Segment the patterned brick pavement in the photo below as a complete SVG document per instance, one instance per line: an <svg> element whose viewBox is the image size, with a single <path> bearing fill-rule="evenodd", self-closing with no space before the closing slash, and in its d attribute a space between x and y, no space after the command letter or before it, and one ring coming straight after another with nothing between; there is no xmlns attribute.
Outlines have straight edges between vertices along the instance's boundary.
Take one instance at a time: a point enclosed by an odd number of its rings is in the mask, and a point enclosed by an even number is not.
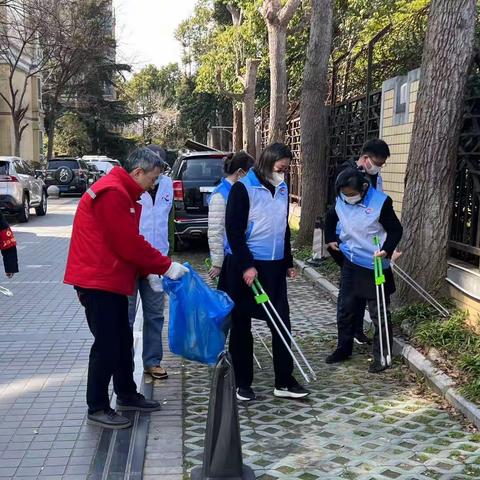
<svg viewBox="0 0 480 480"><path fill-rule="evenodd" d="M316 480L353 479L367 480L382 479L418 480L425 479L463 479L480 478L480 435L469 433L460 418L443 409L434 397L422 394L417 384L408 379L404 369L398 365L388 373L379 375L367 374L368 358L366 351L358 351L351 361L339 366L327 366L323 359L335 345L335 308L328 299L301 279L290 283L290 297L294 332L306 355L313 362L319 380L309 386L313 393L308 401L291 401L276 399L272 396L273 374L270 358L257 340L255 350L264 370L256 369L254 387L260 399L246 406L240 406L243 452L246 463L252 467L260 480L289 479ZM184 400L185 418L185 472L201 463L209 390L209 373L207 368L188 362L185 368ZM266 326L257 321L257 327L268 338Z"/></svg>

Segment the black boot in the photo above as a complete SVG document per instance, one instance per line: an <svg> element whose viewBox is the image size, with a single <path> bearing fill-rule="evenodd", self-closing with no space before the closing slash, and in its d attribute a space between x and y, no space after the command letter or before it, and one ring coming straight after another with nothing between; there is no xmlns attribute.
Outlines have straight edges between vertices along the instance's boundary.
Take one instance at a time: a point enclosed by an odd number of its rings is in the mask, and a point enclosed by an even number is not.
<svg viewBox="0 0 480 480"><path fill-rule="evenodd" d="M117 414L115 410L110 408L108 409L102 410L92 413L88 413L87 420L89 424L100 426L104 428L115 429L120 429L129 428L131 425L131 421L127 418Z"/></svg>

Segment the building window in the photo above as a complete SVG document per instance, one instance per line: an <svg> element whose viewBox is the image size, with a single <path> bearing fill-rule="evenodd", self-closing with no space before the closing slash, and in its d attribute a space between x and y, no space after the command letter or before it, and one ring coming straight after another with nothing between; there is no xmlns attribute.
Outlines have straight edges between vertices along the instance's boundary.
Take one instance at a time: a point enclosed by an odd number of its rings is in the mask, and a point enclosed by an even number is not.
<svg viewBox="0 0 480 480"><path fill-rule="evenodd" d="M396 88L396 98L395 113L397 114L406 112L407 102L407 100L408 82L404 82Z"/></svg>

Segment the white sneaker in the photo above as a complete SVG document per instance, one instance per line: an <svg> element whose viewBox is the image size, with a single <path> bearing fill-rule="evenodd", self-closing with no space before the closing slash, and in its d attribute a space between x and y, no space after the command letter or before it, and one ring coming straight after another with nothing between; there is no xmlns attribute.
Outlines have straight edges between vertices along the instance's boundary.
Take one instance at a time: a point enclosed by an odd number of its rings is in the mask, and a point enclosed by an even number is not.
<svg viewBox="0 0 480 480"><path fill-rule="evenodd" d="M290 387L276 388L274 390L274 396L281 398L289 398L298 399L307 397L311 392L300 385L295 385Z"/></svg>

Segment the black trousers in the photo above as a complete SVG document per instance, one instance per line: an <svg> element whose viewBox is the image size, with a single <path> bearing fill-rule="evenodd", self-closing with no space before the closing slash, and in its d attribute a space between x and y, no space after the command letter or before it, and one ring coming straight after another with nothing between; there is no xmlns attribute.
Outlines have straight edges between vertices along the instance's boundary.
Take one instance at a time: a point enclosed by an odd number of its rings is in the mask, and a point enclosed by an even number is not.
<svg viewBox="0 0 480 480"><path fill-rule="evenodd" d="M355 270L348 265L342 267L341 279L337 307L338 349L342 351L347 355L352 355L354 336L357 333L359 312L362 310L362 319L366 302L368 305L369 313L375 328L373 343L373 354L375 362L380 362L380 341L378 319L377 303L376 298L366 298L358 295L355 283ZM387 314L390 344L391 348L393 344L391 321L391 317L388 307L390 303L390 297L386 292L385 297L387 305ZM382 336L385 356L387 351L386 335L384 323L382 321ZM372 284L373 282L373 272L372 274Z"/></svg>
<svg viewBox="0 0 480 480"><path fill-rule="evenodd" d="M137 389L133 376L133 360L132 356L133 342L133 334L129 325L128 310L128 297L104 291L84 289L77 289L80 302L85 309L87 321L94 338L94 342L90 350L87 386L87 401L89 413L93 413L110 407L108 389L110 381L113 377L114 390L118 397L127 397L135 393Z"/></svg>
<svg viewBox="0 0 480 480"><path fill-rule="evenodd" d="M251 387L253 380L253 350L252 319L241 314L238 310L234 309L231 315L231 324L229 350L231 354L234 367L236 383L237 387L243 388L247 388ZM292 375L293 369L293 362L292 358L271 322L269 319L267 323L271 331L272 337L272 349L276 388L287 387L293 385L295 381ZM282 316L283 320L289 331L291 330L289 318ZM290 346L290 342L281 326L279 325L284 337Z"/></svg>

